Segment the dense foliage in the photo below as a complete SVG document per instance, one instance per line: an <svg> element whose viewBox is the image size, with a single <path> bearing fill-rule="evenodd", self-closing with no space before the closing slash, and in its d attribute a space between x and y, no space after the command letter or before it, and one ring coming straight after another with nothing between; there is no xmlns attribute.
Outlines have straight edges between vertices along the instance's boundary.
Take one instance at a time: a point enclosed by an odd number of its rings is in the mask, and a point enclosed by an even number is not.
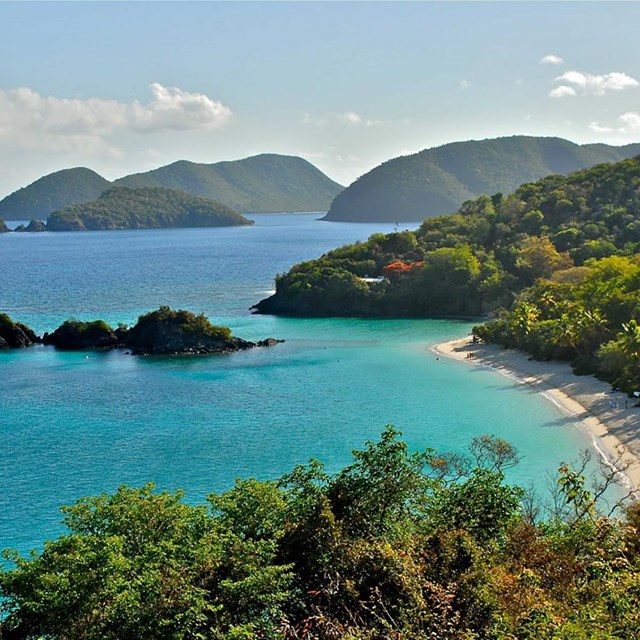
<svg viewBox="0 0 640 640"><path fill-rule="evenodd" d="M640 157L615 164L604 164L566 176L552 175L534 183L523 185L510 195L482 196L466 203L454 214L425 220L418 230L372 235L367 242L346 246L330 252L318 259L296 265L286 274L276 277L276 295L256 305L259 312L304 315L390 316L481 315L512 304L514 297L539 279L584 264L587 260L616 254L632 255L640 251ZM365 276L387 276L379 282L364 281ZM401 262L405 268L392 268Z"/></svg>
<svg viewBox="0 0 640 640"><path fill-rule="evenodd" d="M629 257L613 256L599 260L591 259L583 266L557 272L549 279L542 279L521 294L513 308L496 319L474 329L475 335L483 340L521 349L530 353L538 359L561 359L571 361L578 373L595 373L628 393L640 390L640 286L640 254Z"/></svg>
<svg viewBox="0 0 640 640"><path fill-rule="evenodd" d="M111 186L110 182L88 168L73 168L56 172L43 177L25 187L20 189L0 200L0 215L8 220L44 219L52 212L73 205L95 200L103 192Z"/></svg>
<svg viewBox="0 0 640 640"><path fill-rule="evenodd" d="M95 201L69 207L51 214L47 222L47 231L105 230L180 227L198 227L243 225L254 224L236 211L220 203L173 189L151 188L132 189L118 186L107 190Z"/></svg>
<svg viewBox="0 0 640 640"><path fill-rule="evenodd" d="M318 461L297 467L278 481L238 480L230 491L209 496L206 506L188 506L180 493L156 493L152 485L84 499L62 511L68 532L28 558L9 553L11 563L0 572L0 605L5 614L0 633L6 640L46 638L53 640L259 640L372 640L573 639L635 639L640 631L640 548L637 535L640 509L634 504L625 521L599 515L581 470L562 465L555 509L542 519L522 489L505 483L504 471L518 460L508 443L486 436L473 441L469 456L438 454L431 450L411 454L394 429L387 426L380 440L355 453L353 463L338 473L329 475Z"/></svg>
<svg viewBox="0 0 640 640"><path fill-rule="evenodd" d="M11 348L19 348L31 346L41 341L40 338L27 326L18 322L13 321L7 314L0 313L0 349Z"/></svg>
<svg viewBox="0 0 640 640"><path fill-rule="evenodd" d="M204 314L197 314L184 310L174 310L167 306L162 306L157 310L140 316L134 326L125 333L125 345L132 348L134 353L166 353L211 350L222 350L232 347L232 335L228 327L213 325Z"/></svg>
<svg viewBox="0 0 640 640"><path fill-rule="evenodd" d="M197 314L184 310L174 310L167 306L162 306L158 309L140 316L137 321L131 328L121 323L115 330L103 320L88 321L68 320L51 333L45 333L42 340L46 344L65 350L78 350L127 348L134 354L195 354L216 353L241 350L259 346L273 346L278 340L268 339L255 343L233 337L228 327L213 325L204 314Z"/></svg>
<svg viewBox="0 0 640 640"><path fill-rule="evenodd" d="M306 160L298 157L269 154L263 154L241 160L204 164L181 161L146 173L136 174L119 179L116 183L130 187L160 187L180 189L189 193L217 200L240 211L249 212L326 211L334 197L344 188L330 179Z"/></svg>
<svg viewBox="0 0 640 640"><path fill-rule="evenodd" d="M463 202L479 195L514 191L520 184L535 180L552 173L565 174L600 163L621 161L640 153L640 145L633 144L622 147L614 147L601 144L577 145L564 139L521 136L453 143L387 161L359 178L336 197L325 220L362 222L377 221L397 222L404 221L420 221L425 218L455 211Z"/></svg>

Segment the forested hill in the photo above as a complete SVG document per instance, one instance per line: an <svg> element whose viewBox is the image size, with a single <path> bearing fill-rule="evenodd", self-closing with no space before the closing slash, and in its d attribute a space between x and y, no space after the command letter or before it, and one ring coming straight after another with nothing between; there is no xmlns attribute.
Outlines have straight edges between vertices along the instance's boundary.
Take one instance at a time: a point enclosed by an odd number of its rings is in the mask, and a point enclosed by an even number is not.
<svg viewBox="0 0 640 640"><path fill-rule="evenodd" d="M179 189L193 194L215 199L243 212L253 212L326 211L333 199L343 188L307 161L299 157L270 154L263 154L241 160L206 164L182 161L148 172L127 176L118 180L118 184L131 187L162 187Z"/></svg>
<svg viewBox="0 0 640 640"><path fill-rule="evenodd" d="M65 207L95 200L103 192L111 186L110 182L90 169L78 167L59 171L42 177L29 185L14 192L0 201L0 217L9 220L45 219L50 213Z"/></svg>
<svg viewBox="0 0 640 640"><path fill-rule="evenodd" d="M200 227L246 225L253 224L238 212L218 202L171 189L151 188L133 189L117 186L106 191L95 201L66 208L50 215L47 222L47 231L73 231L185 227Z"/></svg>
<svg viewBox="0 0 640 640"><path fill-rule="evenodd" d="M556 271L582 265L591 258L601 258L617 253L640 253L640 157L615 164L604 164L566 176L552 175L537 182L523 185L510 196L483 196L465 203L456 214L427 219L416 232L374 234L368 241L333 250L321 258L294 266L288 273L276 278L276 293L256 306L259 312L297 315L374 316L480 315L511 304L514 295L541 277L549 277ZM366 276L387 276L381 283L368 283L360 278Z"/></svg>
<svg viewBox="0 0 640 640"><path fill-rule="evenodd" d="M615 162L632 157L640 152L640 144L615 147L602 144L579 145L563 139L521 136L453 143L387 161L361 177L338 195L333 202L325 220L362 222L381 221L395 222L406 221L420 221L425 218L453 212L465 201L482 194L505 193L511 192L523 183L536 180L552 173L566 174L604 162Z"/></svg>
<svg viewBox="0 0 640 640"><path fill-rule="evenodd" d="M240 160L207 164L179 161L152 171L126 176L112 183L89 169L81 168L68 169L50 174L0 200L0 217L9 220L45 219L49 214L69 206L93 201L114 184L132 188L154 187L176 189L195 195L215 200L243 212L327 211L331 202L343 187L329 178L318 169L302 158L272 154L264 154Z"/></svg>

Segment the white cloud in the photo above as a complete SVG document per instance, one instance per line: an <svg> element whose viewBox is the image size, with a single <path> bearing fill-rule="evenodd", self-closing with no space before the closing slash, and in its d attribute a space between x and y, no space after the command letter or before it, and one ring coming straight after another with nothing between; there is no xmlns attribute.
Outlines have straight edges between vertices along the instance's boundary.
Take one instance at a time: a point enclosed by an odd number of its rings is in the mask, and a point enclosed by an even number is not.
<svg viewBox="0 0 640 640"><path fill-rule="evenodd" d="M619 72L615 72L599 75L588 74L576 71L569 71L554 79L555 81L564 83L559 89L572 85L583 95L603 95L608 91L619 91L639 86L640 84L636 79L624 73ZM557 89L551 92L552 97L561 97L564 95L574 95L577 93L570 94L565 92L561 95L553 95Z"/></svg>
<svg viewBox="0 0 640 640"><path fill-rule="evenodd" d="M382 121L368 119L353 111L338 113L333 112L320 116L315 116L307 112L303 116L302 120L303 124L320 127L333 122L353 127L361 126L368 127L372 127L382 125Z"/></svg>
<svg viewBox="0 0 640 640"><path fill-rule="evenodd" d="M573 96L577 95L575 90L571 87L564 85L560 85L562 86L557 87L550 92L550 97L555 98L562 98L568 96Z"/></svg>
<svg viewBox="0 0 640 640"><path fill-rule="evenodd" d="M459 83L459 85L458 86L460 90L466 90L471 87L471 83L467 80L466 79L462 79Z"/></svg>
<svg viewBox="0 0 640 640"><path fill-rule="evenodd" d="M338 119L343 122L349 125L360 125L364 123L362 116L354 112L349 111L341 114L336 114Z"/></svg>
<svg viewBox="0 0 640 640"><path fill-rule="evenodd" d="M0 143L6 142L23 149L38 149L66 152L79 151L112 155L120 153L103 139L107 136L120 131L151 132L167 130L177 130L212 129L225 123L233 115L229 108L203 94L188 93L177 88L169 88L154 82L150 87L153 98L146 104L135 101L128 103L97 98L73 99L44 96L27 87L9 90L0 90Z"/></svg>
<svg viewBox="0 0 640 640"><path fill-rule="evenodd" d="M600 125L598 122L594 121L595 122L591 122L589 126L590 130L596 133L609 133L613 131L613 129L612 128Z"/></svg>
<svg viewBox="0 0 640 640"><path fill-rule="evenodd" d="M564 63L563 59L553 54L550 54L543 57L539 62L540 64L544 64L559 65Z"/></svg>
<svg viewBox="0 0 640 640"><path fill-rule="evenodd" d="M640 132L640 113L632 112L628 112L618 117L618 119L622 126L620 131L624 133L635 133Z"/></svg>

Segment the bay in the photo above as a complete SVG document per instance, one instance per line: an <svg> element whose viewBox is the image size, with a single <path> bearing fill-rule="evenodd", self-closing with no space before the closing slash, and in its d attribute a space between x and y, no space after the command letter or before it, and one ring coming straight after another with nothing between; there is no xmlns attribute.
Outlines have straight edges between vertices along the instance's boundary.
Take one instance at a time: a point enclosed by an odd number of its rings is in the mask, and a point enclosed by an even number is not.
<svg viewBox="0 0 640 640"><path fill-rule="evenodd" d="M254 340L270 336L287 340L276 347L214 357L134 357L121 353L65 353L46 347L0 352L0 546L27 551L60 532L58 508L81 497L153 480L160 489L185 489L188 502L201 502L209 492L229 488L236 477L274 478L315 456L333 472L350 462L350 451L377 437L388 422L400 427L410 447L463 451L473 437L487 433L508 439L524 457L509 479L543 488L561 460L574 460L588 438L565 421L553 406L527 387L504 377L436 357L428 345L465 334L472 323L437 320L294 319L252 315L248 308L271 291L275 274L344 243L365 239L371 232L393 230L393 226L317 222L318 214L256 215L254 227L73 233L9 234L0 235L0 310L42 332L53 329L69 317L131 323L138 315L164 304L207 314L214 322L228 325L240 337Z"/></svg>

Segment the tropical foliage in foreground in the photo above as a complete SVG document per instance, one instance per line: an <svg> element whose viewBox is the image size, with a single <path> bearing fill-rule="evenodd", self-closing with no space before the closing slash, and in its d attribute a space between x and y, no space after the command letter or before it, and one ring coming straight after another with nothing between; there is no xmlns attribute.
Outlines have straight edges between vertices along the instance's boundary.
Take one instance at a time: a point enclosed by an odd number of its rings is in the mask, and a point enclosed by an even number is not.
<svg viewBox="0 0 640 640"><path fill-rule="evenodd" d="M9 556L15 563L0 573L1 606L5 613L0 636L7 639L100 640L360 639L364 640L581 639L630 639L640 635L640 507L632 505L625 521L598 514L593 495L586 489L583 470L562 466L554 510L543 519L524 490L506 483L504 472L518 460L508 443L488 436L473 441L468 457L427 452L410 453L394 429L387 426L380 440L355 453L352 465L330 475L317 460L297 468L274 483L240 479L230 491L210 495L205 506L185 505L182 493L156 493L151 485L138 489L122 487L114 494L83 499L63 511L68 532L29 557Z"/></svg>
<svg viewBox="0 0 640 640"><path fill-rule="evenodd" d="M255 306L259 312L297 315L336 316L387 316L482 315L502 307L509 307L517 294L540 278L547 278L556 272L583 265L590 259L640 253L640 157L613 164L602 165L566 176L552 175L534 183L523 185L507 197L497 194L466 202L457 213L425 220L417 231L372 235L368 241L336 249L318 259L296 265L287 274L276 277L276 294ZM362 280L366 276L388 276L379 282ZM401 262L408 268L390 270L390 265Z"/></svg>

